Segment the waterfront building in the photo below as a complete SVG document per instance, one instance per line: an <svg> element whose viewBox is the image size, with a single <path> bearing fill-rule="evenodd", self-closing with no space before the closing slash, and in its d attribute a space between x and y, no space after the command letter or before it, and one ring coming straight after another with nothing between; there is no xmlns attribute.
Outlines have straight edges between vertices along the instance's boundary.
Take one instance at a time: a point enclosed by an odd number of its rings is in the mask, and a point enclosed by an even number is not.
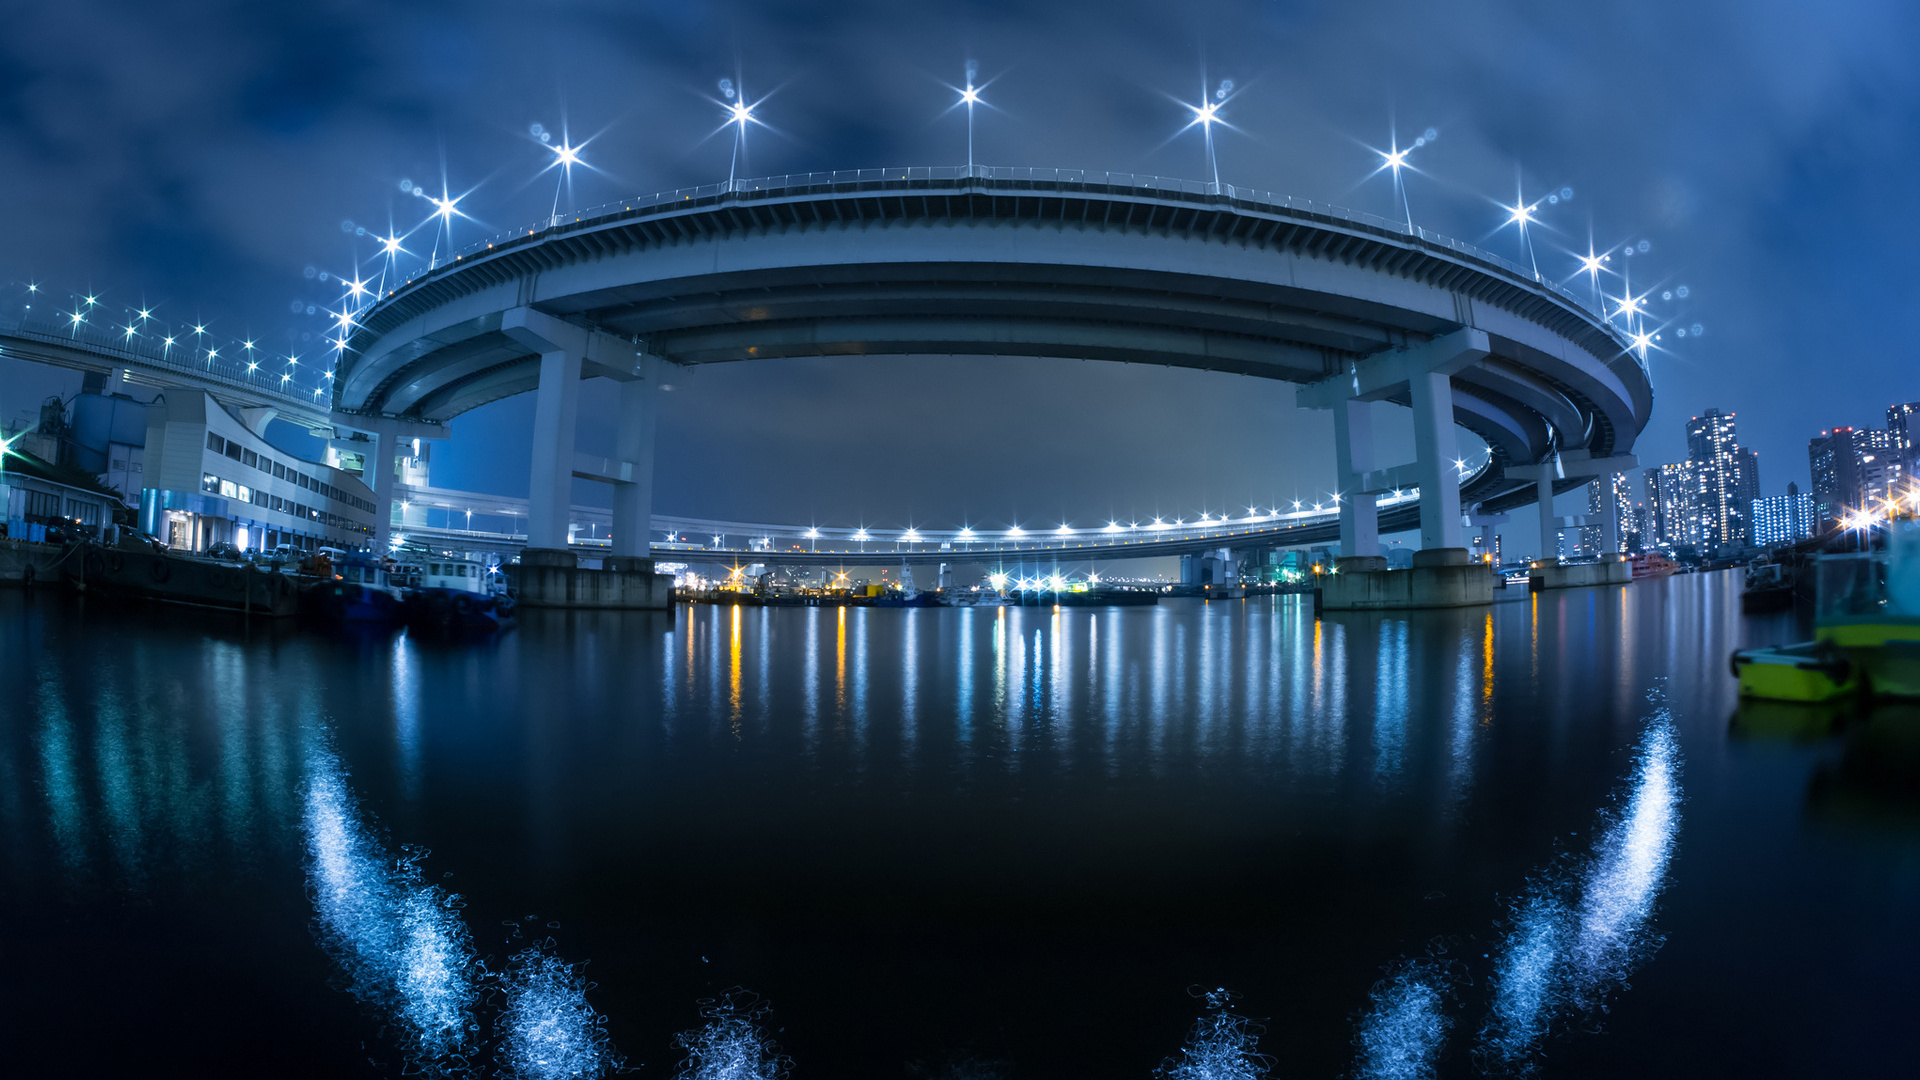
<svg viewBox="0 0 1920 1080"><path fill-rule="evenodd" d="M1476 533L1470 538L1469 547L1471 556L1476 560L1484 561L1489 552L1480 533ZM1493 565L1498 566L1502 564L1502 535L1496 532L1492 537L1491 553L1491 561Z"/></svg>
<svg viewBox="0 0 1920 1080"><path fill-rule="evenodd" d="M1906 471L1904 465L1905 449L1902 443L1903 433L1887 430L1866 429L1855 433L1855 448L1860 467L1861 507L1878 507L1907 494Z"/></svg>
<svg viewBox="0 0 1920 1080"><path fill-rule="evenodd" d="M1695 493L1696 485L1690 463L1681 462L1665 464L1645 470L1648 511L1651 521L1649 546L1672 551L1682 548L1698 548L1700 544L1699 518Z"/></svg>
<svg viewBox="0 0 1920 1080"><path fill-rule="evenodd" d="M1899 454L1904 475L1911 480L1920 464L1920 402L1909 402L1890 405L1887 410L1887 429L1892 435L1895 448Z"/></svg>
<svg viewBox="0 0 1920 1080"><path fill-rule="evenodd" d="M1816 522L1814 501L1810 493L1800 493L1796 483L1789 482L1786 495L1755 499L1752 504L1753 540L1756 545L1767 546L1790 543L1812 536Z"/></svg>
<svg viewBox="0 0 1920 1080"><path fill-rule="evenodd" d="M140 497L139 528L177 549L202 553L217 542L228 542L243 550L270 549L284 545L305 550L327 545L354 548L367 547L373 533L374 493L359 477L344 470L297 458L268 444L250 425L205 393L173 389L147 408L144 485Z"/></svg>
<svg viewBox="0 0 1920 1080"><path fill-rule="evenodd" d="M1708 553L1741 548L1752 544L1750 523L1751 501L1758 496L1758 471L1757 454L1738 445L1734 414L1708 408L1703 414L1689 419L1687 427L1689 462L1693 467L1693 484L1700 529L1699 546Z"/></svg>
<svg viewBox="0 0 1920 1080"><path fill-rule="evenodd" d="M1822 432L1808 443L1815 528L1822 533L1833 527L1850 508L1858 507L1863 500L1864 488L1855 440L1855 430L1850 427L1836 427Z"/></svg>
<svg viewBox="0 0 1920 1080"><path fill-rule="evenodd" d="M1624 473L1595 479L1586 486L1588 514L1597 519L1596 523L1580 527L1580 551L1582 555L1593 556L1603 553L1606 546L1605 538L1610 530L1615 539L1614 551L1629 551L1629 541L1640 532L1630 476Z"/></svg>
<svg viewBox="0 0 1920 1080"><path fill-rule="evenodd" d="M16 446L6 452L5 468L0 470L0 535L16 539L43 540L50 526L61 527L74 522L102 534L112 520L117 501L114 496L65 482L62 471L51 467L49 462Z"/></svg>

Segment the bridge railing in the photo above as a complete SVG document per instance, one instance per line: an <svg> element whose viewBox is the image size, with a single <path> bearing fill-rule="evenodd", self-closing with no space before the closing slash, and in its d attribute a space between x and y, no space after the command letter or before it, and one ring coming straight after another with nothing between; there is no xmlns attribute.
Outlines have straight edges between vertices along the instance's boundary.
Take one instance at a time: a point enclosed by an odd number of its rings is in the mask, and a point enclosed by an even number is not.
<svg viewBox="0 0 1920 1080"><path fill-rule="evenodd" d="M86 323L74 327L65 321L28 317L13 319L0 318L0 335L57 347L80 350L137 370L166 372L178 376L186 385L212 385L237 391L246 398L304 415L327 412L320 399L282 391L265 381L247 376L239 363L228 364L222 357L212 362L193 360L193 346L176 346L173 350L134 345L135 338Z"/></svg>
<svg viewBox="0 0 1920 1080"><path fill-rule="evenodd" d="M1140 194L1226 200L1252 208L1318 219L1331 224L1409 238L1497 268L1555 296L1607 324L1604 307L1528 267L1465 242L1409 223L1336 205L1243 186L1145 174L1089 170L974 165L970 166L925 166L796 173L693 186L635 196L553 216L535 226L498 234L457 250L450 258L406 279L408 283L450 264L552 230L650 211L708 206L730 197L737 201L786 198L810 194L847 194L865 191L960 190L973 181L986 181L1020 190Z"/></svg>

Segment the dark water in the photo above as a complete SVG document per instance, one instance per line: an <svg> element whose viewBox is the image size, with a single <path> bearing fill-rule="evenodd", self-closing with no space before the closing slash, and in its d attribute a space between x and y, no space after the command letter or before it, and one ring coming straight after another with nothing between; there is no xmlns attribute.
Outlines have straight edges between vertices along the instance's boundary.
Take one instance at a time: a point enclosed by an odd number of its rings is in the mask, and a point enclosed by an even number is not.
<svg viewBox="0 0 1920 1080"><path fill-rule="evenodd" d="M1792 619L1742 620L1732 578L1712 575L1512 600L1474 611L1321 617L1289 598L1101 611L681 609L674 614L537 618L493 644L453 646L382 637L336 640L217 617L0 592L0 1026L15 1075L590 1075L617 1056L643 1076L673 1076L707 999L744 987L700 1051L710 1064L760 1032L800 1076L1149 1076L1194 1037L1183 1076L1240 1076L1252 1030L1281 1077L1539 1072L1540 1076L1910 1074L1920 955L1920 715L1885 709L1823 736L1821 714L1737 709L1726 654L1743 643L1794 638ZM1216 987L1238 995L1195 1031Z"/></svg>

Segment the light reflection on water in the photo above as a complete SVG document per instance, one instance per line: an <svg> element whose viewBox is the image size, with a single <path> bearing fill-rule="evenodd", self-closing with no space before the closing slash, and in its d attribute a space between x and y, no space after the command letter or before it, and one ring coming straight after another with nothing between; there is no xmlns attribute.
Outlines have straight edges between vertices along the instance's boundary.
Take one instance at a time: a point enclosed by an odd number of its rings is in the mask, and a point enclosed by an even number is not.
<svg viewBox="0 0 1920 1080"><path fill-rule="evenodd" d="M484 974L459 911L459 898L424 882L418 855L396 856L386 850L363 823L339 762L328 748L309 749L305 818L311 894L318 915L321 942L346 974L352 993L366 1006L392 1015L403 1031L402 1048L414 1066L434 1073L464 1070L473 1043L474 1012Z"/></svg>
<svg viewBox="0 0 1920 1080"><path fill-rule="evenodd" d="M742 747L741 759L798 753L849 788L1014 777L1026 792L1068 773L1130 782L1222 775L1265 777L1275 800L1234 810L1283 818L1296 788L1354 815L1472 805L1492 766L1484 748L1495 717L1494 613L1414 619L1353 616L1315 619L1303 602L1281 601L1190 608L951 611L681 609L677 621L623 655L612 636L542 685L593 684L555 692L555 713L608 714L615 737L639 739L668 765L621 760L646 780L666 774L685 747ZM45 801L23 812L0 803L10 823L28 820L55 862L73 872L116 876L130 890L222 837L243 852L269 851L277 828L305 851L321 937L358 997L389 1013L423 1067L476 1060L520 1076L605 1058L604 1023L587 1003L583 970L543 946L488 975L454 897L425 879L423 856L407 853L409 810L386 840L366 806L410 806L485 755L447 762L448 742L487 739L486 725L457 714L500 692L492 656L428 655L402 637L377 653L364 671L369 715L324 720L343 738L359 726L380 736L348 753L311 734L325 716L326 678L274 667L231 641L205 647L208 694L170 703L115 674L101 678L74 716L60 676L42 675L17 757L0 760L0 782L18 774ZM1619 801L1578 866L1542 871L1514 904L1495 958L1481 1057L1523 1069L1562 1019L1600 1006L1657 940L1650 923L1679 819L1678 755L1671 721L1649 726ZM1441 971L1391 979L1362 1009L1363 1075L1424 1075L1443 1040L1452 988ZM535 777L562 776L568 730L560 719L534 726ZM532 670L553 642L529 633L502 651ZM1568 737L1556 716L1506 713L1499 722ZM1523 686L1541 658L1519 649L1499 677ZM1562 631L1508 620L1508 646ZM1457 835L1463 814L1420 820L1436 834ZM1572 679L1547 683L1543 694L1576 699L1585 689ZM187 727L203 717L206 738L198 767ZM344 666L330 676L348 685L364 673ZM538 797L527 816L556 812ZM515 700L546 705L537 689Z"/></svg>
<svg viewBox="0 0 1920 1080"><path fill-rule="evenodd" d="M1602 816L1595 843L1583 863L1541 873L1514 904L1496 960L1489 1017L1481 1033L1481 1057L1503 1069L1524 1073L1535 1067L1533 1056L1559 1019L1599 1009L1661 941L1651 926L1654 903L1664 883L1679 824L1678 747L1671 717L1663 710L1649 725L1642 738L1623 803Z"/></svg>

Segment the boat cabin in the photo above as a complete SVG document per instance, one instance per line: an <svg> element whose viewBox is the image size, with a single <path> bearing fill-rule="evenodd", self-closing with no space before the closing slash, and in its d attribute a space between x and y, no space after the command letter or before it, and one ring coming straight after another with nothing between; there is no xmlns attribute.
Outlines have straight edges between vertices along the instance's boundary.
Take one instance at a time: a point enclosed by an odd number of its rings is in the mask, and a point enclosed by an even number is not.
<svg viewBox="0 0 1920 1080"><path fill-rule="evenodd" d="M452 559L437 559L429 558L422 568L418 586L430 589L439 588L462 592L482 593L487 591L486 569L476 562Z"/></svg>

